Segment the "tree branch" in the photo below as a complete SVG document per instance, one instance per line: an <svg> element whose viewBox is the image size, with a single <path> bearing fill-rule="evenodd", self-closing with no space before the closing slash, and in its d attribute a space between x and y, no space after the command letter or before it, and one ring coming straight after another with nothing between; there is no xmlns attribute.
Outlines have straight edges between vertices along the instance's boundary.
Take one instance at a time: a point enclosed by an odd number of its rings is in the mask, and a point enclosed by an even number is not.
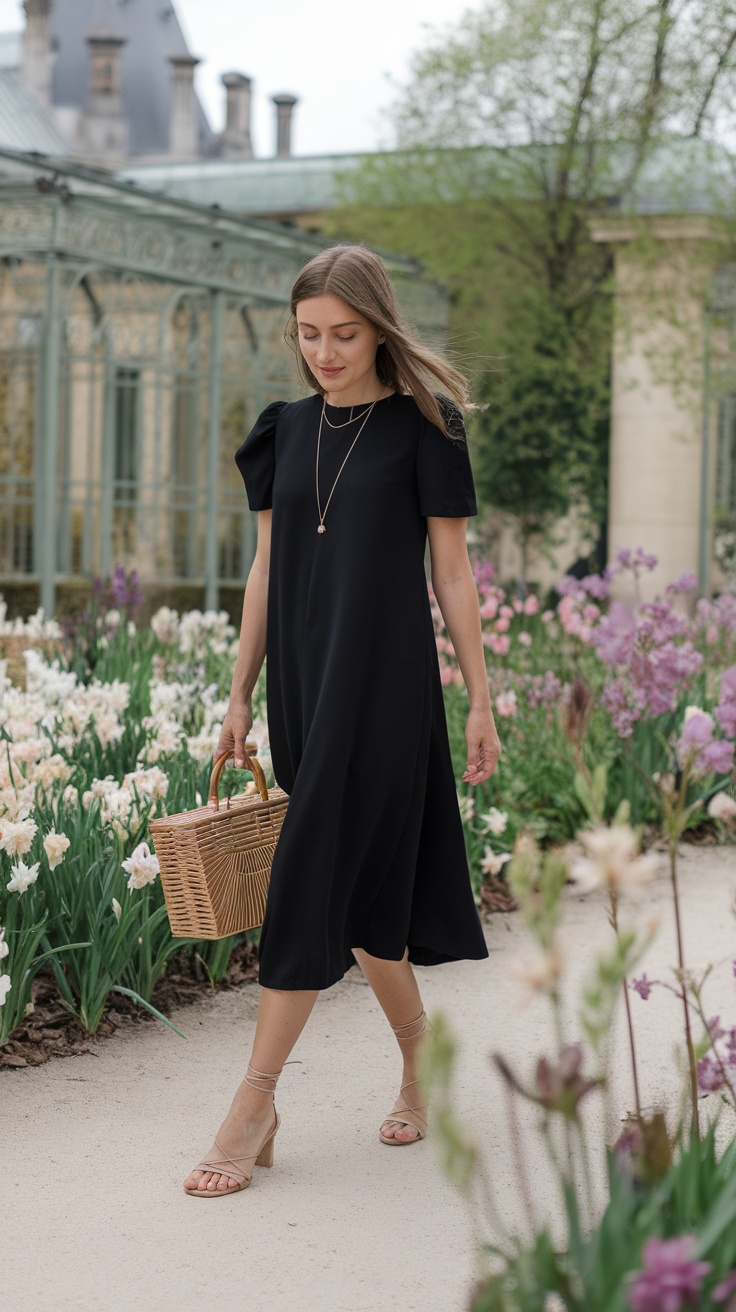
<svg viewBox="0 0 736 1312"><path fill-rule="evenodd" d="M736 43L736 27L729 34L725 45L719 57L713 73L704 91L700 106L696 114L691 136L699 137L707 110L716 88L718 81L726 66L729 57Z"/></svg>

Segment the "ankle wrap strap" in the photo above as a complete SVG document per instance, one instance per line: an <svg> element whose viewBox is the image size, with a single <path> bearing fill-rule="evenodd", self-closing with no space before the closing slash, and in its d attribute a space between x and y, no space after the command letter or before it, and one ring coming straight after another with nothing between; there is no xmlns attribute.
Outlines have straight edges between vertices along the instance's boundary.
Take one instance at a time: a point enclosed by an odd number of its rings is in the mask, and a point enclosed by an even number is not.
<svg viewBox="0 0 736 1312"><path fill-rule="evenodd" d="M423 1034L428 1027L428 1024L424 1008L419 1016L412 1021L396 1026L391 1026L395 1034L398 1041L413 1039ZM407 1033L403 1031L412 1031Z"/></svg>
<svg viewBox="0 0 736 1312"><path fill-rule="evenodd" d="M249 1063L244 1078L245 1082L251 1087L267 1093L274 1093L281 1071L274 1073L263 1073L256 1070ZM283 1064L301 1064L300 1060L292 1060Z"/></svg>

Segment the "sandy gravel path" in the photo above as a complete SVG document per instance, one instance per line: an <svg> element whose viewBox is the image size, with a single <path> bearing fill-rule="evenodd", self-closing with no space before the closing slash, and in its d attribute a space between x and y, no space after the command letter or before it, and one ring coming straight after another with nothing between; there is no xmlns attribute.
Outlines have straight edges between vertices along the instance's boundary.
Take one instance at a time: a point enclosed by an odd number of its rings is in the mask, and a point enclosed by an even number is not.
<svg viewBox="0 0 736 1312"><path fill-rule="evenodd" d="M376 1128L392 1102L398 1077L397 1052L374 998L356 968L338 985L323 994L294 1054L303 1064L285 1068L276 1098L283 1121L273 1171L258 1170L250 1190L206 1204L183 1194L180 1181L208 1146L244 1068L257 1002L257 986L207 999L175 1015L187 1042L160 1026L125 1029L87 1055L0 1074L3 1167L2 1306L7 1312L184 1312L205 1308L275 1312L463 1312L476 1265L465 1204L440 1174L431 1141L398 1151L379 1144ZM490 960L419 970L427 1011L444 1010L460 1039L456 1107L489 1155L502 1208L511 1219L519 1212L503 1102L486 1054L497 1046L526 1074L549 1041L546 1009L539 1001L522 1008L523 992L512 971L529 949L521 918L497 916L488 932ZM684 848L682 868L688 950L692 964L721 960L710 990L713 1011L736 1023L736 992L730 962L736 955L736 924L731 913L736 883L736 850ZM652 1102L669 1091L665 1067L677 1037L675 1001L662 992L645 1004L634 998L637 1025L645 1061L644 1098ZM566 931L573 989L595 949L610 940L601 899L567 895ZM664 877L652 886L636 915L662 911L662 928L644 966L653 977L673 958L672 923ZM540 1157L534 1183L541 1206L555 1211L554 1191ZM630 1101L621 1035L616 1043L620 1106Z"/></svg>

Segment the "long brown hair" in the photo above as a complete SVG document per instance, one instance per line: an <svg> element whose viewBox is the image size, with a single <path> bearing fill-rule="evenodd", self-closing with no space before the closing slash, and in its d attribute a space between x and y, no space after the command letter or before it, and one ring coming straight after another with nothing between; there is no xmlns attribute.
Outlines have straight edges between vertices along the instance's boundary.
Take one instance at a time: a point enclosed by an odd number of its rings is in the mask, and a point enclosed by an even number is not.
<svg viewBox="0 0 736 1312"><path fill-rule="evenodd" d="M308 366L299 344L296 308L300 301L329 294L339 297L364 317L385 336L386 342L379 344L376 357L376 370L380 381L399 393L410 393L425 417L443 431L448 431L448 416L432 388L431 383L440 384L441 392L463 409L469 406L468 383L465 377L441 356L423 344L401 313L395 291L383 261L365 246L354 244L338 244L321 252L306 263L293 285L290 301L290 317L285 332L286 341L295 353L300 376L307 385L323 396L325 391Z"/></svg>

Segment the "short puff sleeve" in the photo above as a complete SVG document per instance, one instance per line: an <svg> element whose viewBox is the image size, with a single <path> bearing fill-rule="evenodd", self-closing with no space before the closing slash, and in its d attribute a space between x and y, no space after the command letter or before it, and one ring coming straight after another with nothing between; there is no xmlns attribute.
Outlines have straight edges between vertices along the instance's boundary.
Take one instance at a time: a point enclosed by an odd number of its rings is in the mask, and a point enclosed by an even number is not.
<svg viewBox="0 0 736 1312"><path fill-rule="evenodd" d="M462 413L454 403L443 397L436 397L447 423L448 436L423 416L416 464L420 512L424 516L455 517L468 517L478 514L473 476Z"/></svg>
<svg viewBox="0 0 736 1312"><path fill-rule="evenodd" d="M272 493L275 464L275 436L278 417L286 402L278 401L272 403L262 412L248 435L236 452L234 459L243 479L250 509L254 511L272 508Z"/></svg>

